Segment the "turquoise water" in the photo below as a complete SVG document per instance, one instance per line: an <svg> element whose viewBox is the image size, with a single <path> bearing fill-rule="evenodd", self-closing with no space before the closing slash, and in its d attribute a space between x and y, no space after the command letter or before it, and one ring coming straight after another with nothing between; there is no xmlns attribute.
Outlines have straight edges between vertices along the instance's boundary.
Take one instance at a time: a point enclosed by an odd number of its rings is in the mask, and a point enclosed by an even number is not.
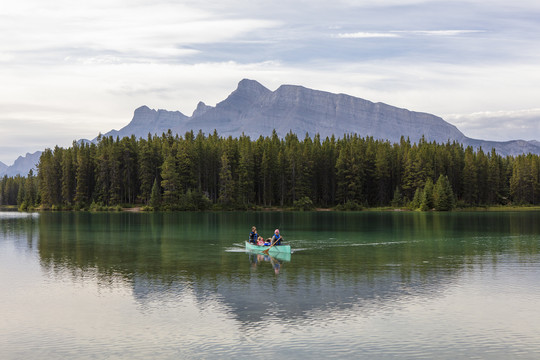
<svg viewBox="0 0 540 360"><path fill-rule="evenodd" d="M461 213L360 212L356 213L233 213L94 213L0 213L0 309L0 359L44 358L97 358L162 359L283 358L447 359L466 358L497 359L536 359L540 357L540 212ZM243 244L252 225L256 225L262 235L269 237L277 226L293 249L290 261L245 253Z"/></svg>

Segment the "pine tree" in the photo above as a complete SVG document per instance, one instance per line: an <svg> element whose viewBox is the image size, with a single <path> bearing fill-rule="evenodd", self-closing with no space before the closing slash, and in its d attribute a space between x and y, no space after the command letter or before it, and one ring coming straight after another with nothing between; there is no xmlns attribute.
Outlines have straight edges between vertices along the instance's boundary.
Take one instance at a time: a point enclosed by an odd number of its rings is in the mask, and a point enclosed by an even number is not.
<svg viewBox="0 0 540 360"><path fill-rule="evenodd" d="M433 182L430 177L426 181L422 194L421 199L420 210L425 211L431 210L432 209L434 205L433 200Z"/></svg>
<svg viewBox="0 0 540 360"><path fill-rule="evenodd" d="M152 208L156 210L160 208L161 204L161 189L159 183L158 178L156 177L153 184L150 197L149 204Z"/></svg>
<svg viewBox="0 0 540 360"><path fill-rule="evenodd" d="M234 200L234 183L230 163L227 156L224 152L221 158L221 167L219 180L220 184L220 192L219 201L223 206L228 207L232 205Z"/></svg>
<svg viewBox="0 0 540 360"><path fill-rule="evenodd" d="M482 148L479 148L476 153L476 182L478 191L477 194L477 202L480 204L487 204L489 195L488 180L489 167L488 158L483 151Z"/></svg>
<svg viewBox="0 0 540 360"><path fill-rule="evenodd" d="M449 211L453 209L454 205L454 198L452 189L449 181L447 177L441 174L435 185L433 193L434 203L434 208L438 211Z"/></svg>
<svg viewBox="0 0 540 360"><path fill-rule="evenodd" d="M419 210L422 202L422 197L423 191L419 188L417 188L414 194L413 198L414 199L410 202L409 207L411 210Z"/></svg>
<svg viewBox="0 0 540 360"><path fill-rule="evenodd" d="M255 182L254 163L251 142L248 137L242 136L239 143L239 152L238 179L238 203L244 206L248 206L254 203L255 199L254 184Z"/></svg>
<svg viewBox="0 0 540 360"><path fill-rule="evenodd" d="M478 202L478 190L477 175L476 158L474 153L472 147L469 146L465 151L464 163L463 174L463 198L466 204L471 205L476 205Z"/></svg>
<svg viewBox="0 0 540 360"><path fill-rule="evenodd" d="M501 192L501 177L500 156L496 154L495 149L492 150L489 156L488 164L487 181L487 204L499 204L502 197Z"/></svg>
<svg viewBox="0 0 540 360"><path fill-rule="evenodd" d="M172 210L178 207L179 203L180 197L182 193L180 186L180 182L179 175L176 163L176 157L174 153L170 153L166 158L162 166L161 179L162 177L161 186L163 189L163 204L167 209Z"/></svg>
<svg viewBox="0 0 540 360"><path fill-rule="evenodd" d="M375 174L378 186L377 189L377 201L379 205L383 205L388 203L389 198L391 191L392 182L391 181L391 151L390 144L386 142L379 145L377 149L375 164L376 166ZM397 187L395 189L399 191L399 188ZM399 192L399 196L402 194Z"/></svg>
<svg viewBox="0 0 540 360"><path fill-rule="evenodd" d="M61 195L63 204L68 206L73 204L75 194L76 168L75 164L76 158L75 151L74 147L64 151L64 156L62 157L61 168Z"/></svg>
<svg viewBox="0 0 540 360"><path fill-rule="evenodd" d="M77 153L77 162L76 187L75 202L78 208L84 208L92 202L92 194L94 190L94 177L95 165L92 159L92 154L95 150L95 145L82 144Z"/></svg>
<svg viewBox="0 0 540 360"><path fill-rule="evenodd" d="M394 193L393 198L391 202L391 205L396 208L402 206L403 202L403 197L399 187L396 187Z"/></svg>

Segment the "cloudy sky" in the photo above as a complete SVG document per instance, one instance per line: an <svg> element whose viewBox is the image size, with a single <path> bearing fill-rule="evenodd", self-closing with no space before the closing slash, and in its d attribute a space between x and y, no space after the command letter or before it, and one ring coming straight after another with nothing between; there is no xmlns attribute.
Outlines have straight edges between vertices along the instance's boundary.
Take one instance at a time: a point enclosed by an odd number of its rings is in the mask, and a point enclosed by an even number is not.
<svg viewBox="0 0 540 360"><path fill-rule="evenodd" d="M433 0L305 0L222 0L213 2L162 0L46 0L19 0L2 6L0 14L0 161L10 165L19 155L57 145L69 146L74 139L95 137L98 133L121 128L131 120L134 109L142 105L191 114L200 100L212 106L224 99L243 78L255 79L273 91L281 84L295 84L321 90L347 94L412 110L434 113L454 124L468 136L491 140L540 139L540 3L536 0L471 0L455 1Z"/></svg>

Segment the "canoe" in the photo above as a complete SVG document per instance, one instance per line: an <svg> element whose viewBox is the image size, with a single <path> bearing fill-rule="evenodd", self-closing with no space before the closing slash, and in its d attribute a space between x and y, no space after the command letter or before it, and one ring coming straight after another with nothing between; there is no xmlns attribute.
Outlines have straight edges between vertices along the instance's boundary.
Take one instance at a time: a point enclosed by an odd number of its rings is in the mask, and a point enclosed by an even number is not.
<svg viewBox="0 0 540 360"><path fill-rule="evenodd" d="M273 247L267 246L260 246L253 244L250 243L246 241L245 246L246 246L246 250L256 252L261 252L266 250L269 249L269 254L279 254L283 253L285 254L289 254L291 253L291 249L290 245L274 245Z"/></svg>

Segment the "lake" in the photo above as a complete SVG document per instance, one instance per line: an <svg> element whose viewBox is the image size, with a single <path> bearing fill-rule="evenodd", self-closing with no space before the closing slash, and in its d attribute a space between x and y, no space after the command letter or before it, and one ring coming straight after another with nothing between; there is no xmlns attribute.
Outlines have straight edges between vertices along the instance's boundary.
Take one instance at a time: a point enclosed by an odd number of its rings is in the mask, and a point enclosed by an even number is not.
<svg viewBox="0 0 540 360"><path fill-rule="evenodd" d="M0 212L0 311L0 359L266 359L270 358L409 359L539 359L540 353L540 212L475 212L429 213L407 212L342 212L104 213L34 213ZM245 253L243 244L253 224L267 238L278 228L293 250L289 260Z"/></svg>

